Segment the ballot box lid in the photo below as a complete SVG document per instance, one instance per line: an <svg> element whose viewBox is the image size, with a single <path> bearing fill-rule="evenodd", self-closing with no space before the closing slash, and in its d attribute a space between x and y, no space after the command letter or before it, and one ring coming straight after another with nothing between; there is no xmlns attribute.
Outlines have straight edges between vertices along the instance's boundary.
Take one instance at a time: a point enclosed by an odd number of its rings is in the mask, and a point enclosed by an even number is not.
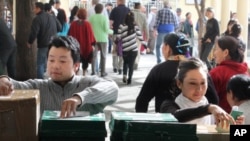
<svg viewBox="0 0 250 141"><path fill-rule="evenodd" d="M105 125L105 115L102 113L91 115L90 116L88 112L77 112L76 115L66 118L60 118L60 111L51 111L45 110L42 116L39 127L39 134L42 136L101 136L106 137L107 133Z"/></svg>

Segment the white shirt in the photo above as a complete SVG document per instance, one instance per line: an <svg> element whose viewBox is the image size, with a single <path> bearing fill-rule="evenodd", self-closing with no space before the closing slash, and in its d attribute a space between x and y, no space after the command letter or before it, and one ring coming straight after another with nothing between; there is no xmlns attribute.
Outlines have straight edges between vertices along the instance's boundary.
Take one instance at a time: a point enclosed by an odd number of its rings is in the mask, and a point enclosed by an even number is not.
<svg viewBox="0 0 250 141"><path fill-rule="evenodd" d="M250 100L248 100L246 101L240 105L239 106L239 111L242 111L244 116L245 116L245 124L250 124L250 109L249 111L250 105Z"/></svg>

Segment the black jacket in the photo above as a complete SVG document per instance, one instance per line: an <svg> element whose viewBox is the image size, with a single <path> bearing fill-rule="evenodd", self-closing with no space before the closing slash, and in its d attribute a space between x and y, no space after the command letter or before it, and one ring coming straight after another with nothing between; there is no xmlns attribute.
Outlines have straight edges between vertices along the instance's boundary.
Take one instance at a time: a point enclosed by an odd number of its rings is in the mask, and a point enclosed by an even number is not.
<svg viewBox="0 0 250 141"><path fill-rule="evenodd" d="M155 99L155 112L160 112L160 107L163 101L166 100L174 101L177 96L181 93L181 90L177 87L175 77L176 76L179 63L179 61L177 61L169 60L164 62L157 65L153 68L152 69L148 75L136 100L135 108L136 112L147 112L149 103L154 97ZM209 102L209 103L218 104L218 96L216 91L212 80L210 76L208 74L208 86L207 91L205 96L206 96Z"/></svg>
<svg viewBox="0 0 250 141"><path fill-rule="evenodd" d="M50 41L52 37L56 35L57 33L57 27L55 19L49 14L43 11L42 11L37 14L37 15L33 20L32 22L31 31L29 38L28 43L32 44L37 37L37 42L38 48L41 48L48 47Z"/></svg>
<svg viewBox="0 0 250 141"><path fill-rule="evenodd" d="M12 48L16 47L16 43L12 35L11 34L11 33L3 19L0 19L0 51L1 51Z"/></svg>

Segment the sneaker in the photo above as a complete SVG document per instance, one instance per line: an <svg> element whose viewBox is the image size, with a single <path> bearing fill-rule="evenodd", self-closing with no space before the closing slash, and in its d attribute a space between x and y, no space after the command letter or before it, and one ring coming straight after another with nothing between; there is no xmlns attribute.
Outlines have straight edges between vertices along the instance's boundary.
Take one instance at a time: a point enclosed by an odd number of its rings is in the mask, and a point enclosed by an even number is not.
<svg viewBox="0 0 250 141"><path fill-rule="evenodd" d="M113 72L116 73L117 71L116 67L115 69L114 67Z"/></svg>

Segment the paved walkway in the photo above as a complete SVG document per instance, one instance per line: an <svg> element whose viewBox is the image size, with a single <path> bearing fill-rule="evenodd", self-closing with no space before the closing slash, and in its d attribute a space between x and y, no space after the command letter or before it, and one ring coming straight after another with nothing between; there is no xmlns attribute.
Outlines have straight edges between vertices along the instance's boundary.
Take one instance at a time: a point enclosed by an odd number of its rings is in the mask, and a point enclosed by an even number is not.
<svg viewBox="0 0 250 141"><path fill-rule="evenodd" d="M108 53L107 60L107 70L108 76L106 77L113 79L118 85L120 89L119 90L119 94L117 102L114 104L105 108L105 113L107 113L107 114L111 111L117 111L134 112L135 102L136 98L139 93L143 83L146 77L151 69L156 63L156 59L155 55L148 55L150 54L141 55L140 61L139 63L138 70L135 70L133 76L131 85L128 85L122 82L122 79L123 75L118 75L118 73L113 73L112 62L112 55ZM153 104L154 102L153 101L149 108L149 112L155 110L151 109L153 108Z"/></svg>
<svg viewBox="0 0 250 141"><path fill-rule="evenodd" d="M118 84L119 88L119 90L118 99L116 103L112 105L106 107L104 111L106 116L106 128L108 132L108 136L106 137L105 141L109 141L110 132L109 131L109 123L112 110L113 111L136 112L135 111L135 101L139 93L143 83L146 77L151 69L156 63L156 59L155 55L148 55L150 54L141 55L140 61L139 63L138 70L135 70L133 76L131 85L128 85L122 82L122 79L123 75L118 75L118 73L114 73L113 71L112 62L112 55L108 53L107 58L106 66L106 70L108 74L107 78L111 78L112 79ZM150 103L149 108L149 112L154 112L154 101L153 99ZM91 73L90 68L89 71Z"/></svg>

